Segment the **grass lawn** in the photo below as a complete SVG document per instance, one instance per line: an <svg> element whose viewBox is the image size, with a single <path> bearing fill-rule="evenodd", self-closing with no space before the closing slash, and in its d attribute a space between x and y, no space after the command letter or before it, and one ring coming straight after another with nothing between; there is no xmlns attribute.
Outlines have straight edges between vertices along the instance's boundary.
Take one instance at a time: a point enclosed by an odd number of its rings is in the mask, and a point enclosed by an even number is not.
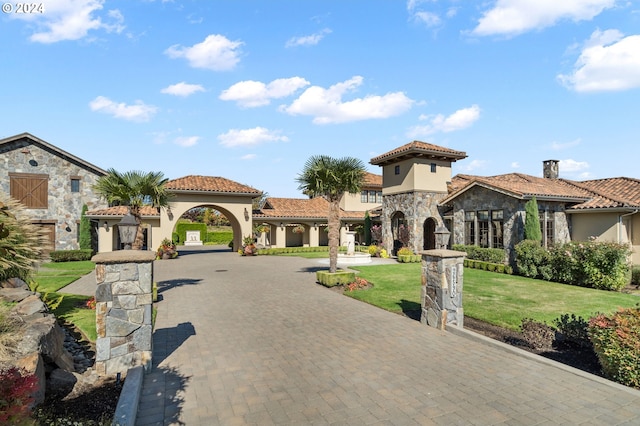
<svg viewBox="0 0 640 426"><path fill-rule="evenodd" d="M90 272L95 268L95 264L90 261L71 262L47 263L40 266L32 280L38 285L37 290L44 295L47 293L47 300L53 302L57 301L63 295L62 302L53 312L58 318L75 325L90 340L94 343L97 337L96 332L96 323L95 310L88 309L85 304L90 297L81 295L66 294L58 291L64 287Z"/></svg>
<svg viewBox="0 0 640 426"><path fill-rule="evenodd" d="M465 268L464 274L463 306L465 315L500 326L519 331L522 318L531 318L551 324L553 320L563 314L574 314L587 319L597 312L612 313L620 307L632 307L640 304L640 297L636 295L590 289L538 280L512 275L494 273L475 269ZM345 292L350 296L393 312L420 309L421 264L410 264L359 266L352 268L360 271L359 276L374 284L374 288L364 291Z"/></svg>

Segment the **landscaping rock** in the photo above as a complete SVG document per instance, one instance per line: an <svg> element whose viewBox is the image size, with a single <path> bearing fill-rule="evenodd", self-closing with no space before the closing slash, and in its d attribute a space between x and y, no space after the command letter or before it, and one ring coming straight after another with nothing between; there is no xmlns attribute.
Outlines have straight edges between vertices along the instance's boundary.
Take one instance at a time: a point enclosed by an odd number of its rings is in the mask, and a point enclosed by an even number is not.
<svg viewBox="0 0 640 426"><path fill-rule="evenodd" d="M36 294L28 289L20 288L14 288L10 287L8 288L0 288L0 298L10 303L19 302L25 299L30 296Z"/></svg>
<svg viewBox="0 0 640 426"><path fill-rule="evenodd" d="M10 279L0 282L0 288L20 288L27 289L28 291L29 288L26 282L19 278L10 278Z"/></svg>
<svg viewBox="0 0 640 426"><path fill-rule="evenodd" d="M29 374L33 374L37 380L37 388L32 395L34 399L34 405L42 403L45 398L46 381L44 361L38 352L33 352L16 361L15 366L25 371Z"/></svg>
<svg viewBox="0 0 640 426"><path fill-rule="evenodd" d="M38 295L32 294L18 303L13 309L14 312L22 317L31 316L35 314L45 314L48 310L46 305L42 301Z"/></svg>

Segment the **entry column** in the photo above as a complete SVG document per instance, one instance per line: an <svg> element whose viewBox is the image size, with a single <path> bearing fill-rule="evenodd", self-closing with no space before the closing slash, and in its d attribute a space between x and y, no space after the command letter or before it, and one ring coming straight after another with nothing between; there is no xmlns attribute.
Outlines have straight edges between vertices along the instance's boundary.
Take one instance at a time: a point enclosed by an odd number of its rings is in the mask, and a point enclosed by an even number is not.
<svg viewBox="0 0 640 426"><path fill-rule="evenodd" d="M463 310L462 301L463 279L463 260L467 253L444 249L422 251L422 262L421 323L444 330L448 324L463 328Z"/></svg>

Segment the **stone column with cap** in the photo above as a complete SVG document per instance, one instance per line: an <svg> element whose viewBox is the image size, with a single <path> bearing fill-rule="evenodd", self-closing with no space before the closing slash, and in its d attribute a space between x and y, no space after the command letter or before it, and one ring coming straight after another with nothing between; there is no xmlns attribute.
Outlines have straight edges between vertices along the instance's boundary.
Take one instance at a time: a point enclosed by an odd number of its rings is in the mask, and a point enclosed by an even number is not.
<svg viewBox="0 0 640 426"><path fill-rule="evenodd" d="M456 326L462 328L464 319L462 301L463 279L463 261L467 253L444 249L422 251L422 270L421 309L421 323L443 330L448 326Z"/></svg>
<svg viewBox="0 0 640 426"><path fill-rule="evenodd" d="M147 370L151 369L152 349L152 293L154 253L147 251L129 250L100 253L91 258L96 264L96 325L97 329L96 352L96 371L102 375L125 374L130 367L142 366Z"/></svg>

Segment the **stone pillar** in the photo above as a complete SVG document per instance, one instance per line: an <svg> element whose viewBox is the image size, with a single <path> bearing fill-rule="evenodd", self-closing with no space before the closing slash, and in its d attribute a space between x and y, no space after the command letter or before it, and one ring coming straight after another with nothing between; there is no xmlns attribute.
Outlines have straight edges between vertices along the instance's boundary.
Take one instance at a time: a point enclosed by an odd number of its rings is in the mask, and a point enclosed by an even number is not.
<svg viewBox="0 0 640 426"><path fill-rule="evenodd" d="M118 373L126 373L129 368L141 365L147 370L151 368L152 352L152 293L154 252L131 250L121 250L113 252L96 254L92 259L96 264L96 326L97 330L96 353L96 371L102 375L112 375Z"/></svg>
<svg viewBox="0 0 640 426"><path fill-rule="evenodd" d="M443 249L422 251L422 279L421 302L421 323L444 330L447 325L463 328L463 310L462 301L463 279L463 260L467 253Z"/></svg>

